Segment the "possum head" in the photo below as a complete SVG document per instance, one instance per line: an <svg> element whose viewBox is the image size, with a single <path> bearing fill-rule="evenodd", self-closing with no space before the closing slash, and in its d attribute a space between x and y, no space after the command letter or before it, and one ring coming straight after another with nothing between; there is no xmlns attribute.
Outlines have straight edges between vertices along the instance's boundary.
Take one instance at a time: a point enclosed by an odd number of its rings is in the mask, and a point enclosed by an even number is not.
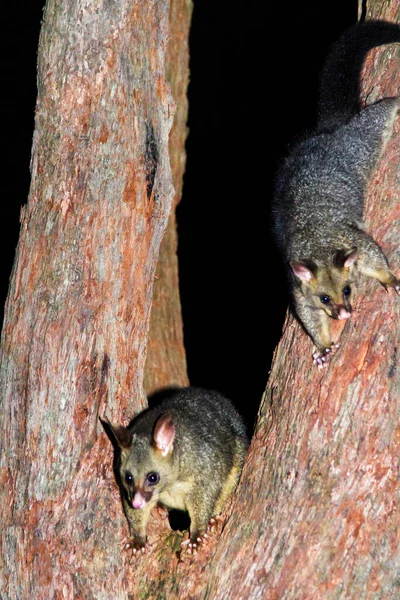
<svg viewBox="0 0 400 600"><path fill-rule="evenodd" d="M178 475L173 459L173 448L176 430L172 420L167 414L163 414L158 419L150 436L122 427L112 429L121 453L119 472L124 490L129 503L135 509L142 509L148 505L157 503L159 496L176 482Z"/></svg>
<svg viewBox="0 0 400 600"><path fill-rule="evenodd" d="M313 261L305 259L306 260L292 261L289 263L294 276L299 283L303 295L318 308L324 310L330 317L341 320L348 319L352 311L351 301L352 289L351 285L352 281L351 276L351 272L357 258L357 249L354 248L350 250L338 250L333 254L332 263L328 266L319 266Z"/></svg>

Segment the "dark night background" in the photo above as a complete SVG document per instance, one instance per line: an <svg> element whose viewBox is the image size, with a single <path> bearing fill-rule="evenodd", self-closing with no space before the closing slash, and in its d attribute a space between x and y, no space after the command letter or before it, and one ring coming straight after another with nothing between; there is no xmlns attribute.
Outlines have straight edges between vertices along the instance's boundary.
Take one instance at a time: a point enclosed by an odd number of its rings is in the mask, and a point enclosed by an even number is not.
<svg viewBox="0 0 400 600"><path fill-rule="evenodd" d="M178 209L180 280L189 375L192 384L217 389L232 398L251 424L267 380L273 350L279 338L287 303L285 283L271 239L269 219L269 206L276 167L292 138L314 124L318 73L330 43L357 18L357 0L342 0L329 4L320 0L275 2L234 2L226 0L195 0L190 41L191 65L189 136L187 143L187 168L182 202ZM3 129L4 133L3 188L1 307L3 308L19 232L19 210L27 199L29 187L29 167L36 93L36 54L44 1L33 0L24 4L8 3L3 8Z"/></svg>

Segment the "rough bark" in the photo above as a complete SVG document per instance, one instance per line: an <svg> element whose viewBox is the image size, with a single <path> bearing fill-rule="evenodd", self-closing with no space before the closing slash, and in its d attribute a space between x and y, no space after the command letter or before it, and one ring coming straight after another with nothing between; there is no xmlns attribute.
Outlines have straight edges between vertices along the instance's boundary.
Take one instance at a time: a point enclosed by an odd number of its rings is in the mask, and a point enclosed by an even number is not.
<svg viewBox="0 0 400 600"><path fill-rule="evenodd" d="M310 340L289 313L285 322L282 339L276 351L244 472L222 534L191 561L180 562L173 552L179 547L180 533L169 532L160 519L151 535L154 546L153 554L134 563L133 597L195 599L276 600L391 599L400 595L398 572L400 516L396 508L400 500L399 457L400 376L398 365L400 326L400 301L394 293L387 293L374 282L365 282L361 288L354 314L342 333L341 346L328 368L321 371L312 365ZM395 272L400 273L397 224L400 218L398 188L400 125L398 121L393 136L371 181L366 207L366 225L384 248ZM398 47L392 46L371 52L365 65L363 94L369 101L399 92L400 59ZM368 8L368 17L399 21L398 3Z"/></svg>
<svg viewBox="0 0 400 600"><path fill-rule="evenodd" d="M183 340L183 332L179 288L177 249L177 235L175 209L181 198L186 155L185 150L185 143L187 132L187 117L188 113L187 90L189 75L188 65L189 53L189 32L192 4L185 0L174 0L170 6L168 43L166 55L166 74L176 106L176 110L169 140L169 154L174 188L175 192L168 224L161 245L153 289L153 294L145 371L144 387L147 395L166 387L189 385L186 370L186 359Z"/></svg>
<svg viewBox="0 0 400 600"><path fill-rule="evenodd" d="M379 598L388 600L400 596L398 569L400 562L400 514L396 508L400 500L399 463L400 372L398 368L400 339L400 302L397 296L370 282L361 288L354 315L342 334L340 348L329 368L319 371L310 365L310 342L292 316L287 317L259 414L257 426L235 505L237 509L228 523L211 565L212 574L206 598L221 599L227 597L276 600ZM400 201L398 191L400 140L400 123L398 118L391 141L371 181L366 206L366 225L383 247L395 272L400 273L399 237ZM399 93L400 52L398 44L372 51L365 65L363 95L370 101ZM400 22L399 2L384 5L368 4L367 18L379 18ZM227 569L234 563L234 572Z"/></svg>
<svg viewBox="0 0 400 600"><path fill-rule="evenodd" d="M187 79L187 36L191 6L185 1L140 1L97 4L51 0L46 5L39 46L38 95L31 168L32 180L28 203L21 213L21 233L5 312L1 360L1 423L0 504L2 531L0 550L0 595L7 599L100 598L130 598L127 573L132 570L121 551L127 528L112 470L112 449L97 417L105 412L115 422L126 422L146 404L143 383L154 277L164 291L156 308L165 312L165 290L173 284L175 297L165 339L176 342L166 360L175 367L172 383L186 382L174 259L169 241L168 250L172 257L156 274L157 259L173 201L179 198L184 161L185 101L177 111L168 80L182 103ZM161 377L152 375L149 366L149 386L160 384ZM157 319L151 339L160 338L161 328ZM170 383L165 375L170 369L161 364L163 385ZM179 116L172 137L170 133L175 113Z"/></svg>

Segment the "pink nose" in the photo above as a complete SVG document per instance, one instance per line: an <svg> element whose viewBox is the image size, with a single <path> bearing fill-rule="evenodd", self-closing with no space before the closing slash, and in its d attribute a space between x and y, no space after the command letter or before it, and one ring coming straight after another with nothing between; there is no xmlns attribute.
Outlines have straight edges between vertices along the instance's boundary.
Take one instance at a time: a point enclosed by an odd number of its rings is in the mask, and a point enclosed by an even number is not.
<svg viewBox="0 0 400 600"><path fill-rule="evenodd" d="M132 501L132 504L133 508L138 509L142 508L146 505L146 501L140 491L137 491Z"/></svg>
<svg viewBox="0 0 400 600"><path fill-rule="evenodd" d="M338 319L340 320L344 320L349 318L351 315L351 313L347 311L344 307L341 307L339 311Z"/></svg>

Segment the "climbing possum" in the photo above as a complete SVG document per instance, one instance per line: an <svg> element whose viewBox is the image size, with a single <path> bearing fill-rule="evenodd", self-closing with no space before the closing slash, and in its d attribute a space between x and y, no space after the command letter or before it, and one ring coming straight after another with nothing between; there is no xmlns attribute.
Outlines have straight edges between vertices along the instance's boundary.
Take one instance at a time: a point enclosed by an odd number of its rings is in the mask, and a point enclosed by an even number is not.
<svg viewBox="0 0 400 600"><path fill-rule="evenodd" d="M157 505L188 511L190 519L190 539L184 542L190 555L207 539L207 529L212 518L221 512L227 500L237 485L248 446L245 427L240 416L229 401L218 393L197 388L183 388L156 406L140 413L128 428L113 426L107 421L119 451L118 469L125 513L129 524L133 551L146 551L146 527L152 508Z"/></svg>
<svg viewBox="0 0 400 600"><path fill-rule="evenodd" d="M400 27L386 22L371 21L348 29L333 47L327 59L320 81L319 115L316 132L296 144L278 173L273 204L274 231L278 246L288 267L295 312L318 349L313 356L315 364L321 367L334 347L330 336L329 317L348 320L352 311L353 285L358 273L378 280L386 288L390 287L400 294L400 282L390 269L385 255L373 239L363 230L363 201L366 185L377 162L384 150L400 107L400 98L386 98L359 110L359 76L366 53L373 47L392 42L400 42Z"/></svg>

